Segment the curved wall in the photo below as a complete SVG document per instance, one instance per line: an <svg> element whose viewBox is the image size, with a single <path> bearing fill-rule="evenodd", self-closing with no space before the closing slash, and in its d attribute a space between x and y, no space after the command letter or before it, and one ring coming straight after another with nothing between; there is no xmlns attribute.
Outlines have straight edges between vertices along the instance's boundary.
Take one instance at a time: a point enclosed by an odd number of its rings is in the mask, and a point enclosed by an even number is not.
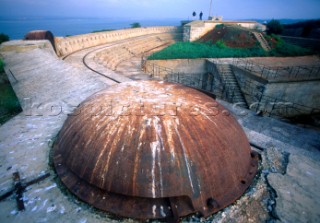
<svg viewBox="0 0 320 223"><path fill-rule="evenodd" d="M127 29L112 31L100 32L74 36L61 38L56 38L56 49L57 55L62 57L79 50L108 43L115 41L122 40L130 38L135 37L152 34L167 33L176 33L180 31L179 27L169 26L165 26L161 27L153 27L139 28Z"/></svg>

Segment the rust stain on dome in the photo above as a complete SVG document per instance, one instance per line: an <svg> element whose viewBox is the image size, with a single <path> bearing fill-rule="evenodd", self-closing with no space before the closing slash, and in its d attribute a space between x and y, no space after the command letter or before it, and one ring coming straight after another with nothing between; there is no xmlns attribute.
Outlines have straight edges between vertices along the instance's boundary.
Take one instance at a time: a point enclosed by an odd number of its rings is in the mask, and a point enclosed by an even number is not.
<svg viewBox="0 0 320 223"><path fill-rule="evenodd" d="M251 151L248 141L242 129L233 116L221 105L207 95L182 85L155 81L138 81L119 84L108 89L97 93L84 101L66 121L54 146L54 163L58 174L64 184L81 199L99 209L107 211L121 216L139 219L177 219L192 213L199 212L206 217L226 207L242 195L250 184L256 172L258 163L257 155Z"/></svg>

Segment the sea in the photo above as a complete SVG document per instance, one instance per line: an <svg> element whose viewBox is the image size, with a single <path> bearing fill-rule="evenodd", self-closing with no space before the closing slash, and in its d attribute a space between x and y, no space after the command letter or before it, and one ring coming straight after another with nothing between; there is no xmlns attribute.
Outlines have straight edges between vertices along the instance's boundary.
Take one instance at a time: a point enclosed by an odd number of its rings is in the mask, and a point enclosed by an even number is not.
<svg viewBox="0 0 320 223"><path fill-rule="evenodd" d="M3 17L0 16L0 32L10 36L10 40L23 39L26 34L30 31L35 30L48 30L52 32L56 36L60 36L60 37L77 35L89 33L102 30L112 30L119 29L130 28L132 23L138 22L142 27L159 26L180 26L182 21L189 20L187 19L178 18L158 19L151 19L147 20L135 19L113 18L102 18L58 17L15 17L11 16ZM267 20L253 19L242 19L240 20L257 21L263 23ZM295 22L298 20L281 20L285 23L290 23Z"/></svg>
<svg viewBox="0 0 320 223"><path fill-rule="evenodd" d="M0 33L3 33L9 36L10 40L23 39L26 34L30 31L35 30L48 30L52 32L56 36L60 36L60 37L77 35L89 33L102 30L114 30L119 29L130 28L132 23L138 22L142 27L159 26L180 26L183 19L176 18L170 19L146 20L127 19L101 18L79 18L45 17L0 17Z"/></svg>

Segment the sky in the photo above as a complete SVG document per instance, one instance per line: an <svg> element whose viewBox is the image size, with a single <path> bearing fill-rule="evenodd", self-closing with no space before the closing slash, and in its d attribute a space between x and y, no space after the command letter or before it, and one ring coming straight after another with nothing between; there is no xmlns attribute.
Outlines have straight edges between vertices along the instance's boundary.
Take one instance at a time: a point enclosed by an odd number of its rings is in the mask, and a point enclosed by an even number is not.
<svg viewBox="0 0 320 223"><path fill-rule="evenodd" d="M185 19L192 18L192 12L196 11L198 15L202 10L204 14L203 18L207 18L209 13L210 0L0 0L0 16L13 16L17 17L28 16L43 16L66 17L88 17L136 19L154 19L177 18ZM251 18L260 19L278 19L282 18L295 19L311 19L320 18L320 0L212 0L212 15L222 15L226 19L247 19Z"/></svg>

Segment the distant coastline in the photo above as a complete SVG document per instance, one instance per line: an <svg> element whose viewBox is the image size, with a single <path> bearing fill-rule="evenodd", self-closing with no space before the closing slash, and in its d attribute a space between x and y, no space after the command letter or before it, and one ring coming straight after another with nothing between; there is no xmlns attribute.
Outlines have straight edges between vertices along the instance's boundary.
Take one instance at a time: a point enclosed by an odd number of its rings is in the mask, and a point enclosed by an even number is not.
<svg viewBox="0 0 320 223"><path fill-rule="evenodd" d="M129 28L131 23L138 22L144 27L155 26L179 26L181 19L168 19L148 20L126 19L119 19L97 18L71 18L37 17L0 17L0 33L8 34L11 40L18 39L22 39L28 31L37 30L49 30L56 36L60 36L77 35L81 34L90 33L94 31L108 29L120 29Z"/></svg>
<svg viewBox="0 0 320 223"><path fill-rule="evenodd" d="M182 18L156 19L152 20L116 18L88 18L66 17L44 17L23 16L17 17L9 16L5 17L0 15L0 33L8 34L11 40L22 39L26 33L33 30L37 30L41 29L45 30L49 30L56 36L61 36L76 35L88 33L99 30L112 29L120 29L129 28L131 23L138 22L144 27L155 26L179 26L182 20L187 20ZM293 23L303 21L302 19L282 19L281 22L285 24ZM241 20L245 20L256 21L262 23L268 21L268 19L238 19ZM229 19L232 20L237 20L235 19Z"/></svg>

